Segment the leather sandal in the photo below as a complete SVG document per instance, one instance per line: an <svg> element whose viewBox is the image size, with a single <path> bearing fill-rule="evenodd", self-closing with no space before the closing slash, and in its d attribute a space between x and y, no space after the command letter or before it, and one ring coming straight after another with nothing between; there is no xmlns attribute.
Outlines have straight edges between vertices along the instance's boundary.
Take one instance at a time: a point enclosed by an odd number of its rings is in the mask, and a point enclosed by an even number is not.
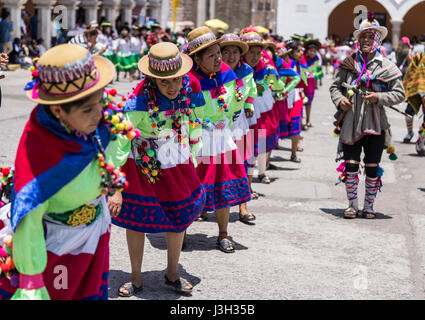
<svg viewBox="0 0 425 320"><path fill-rule="evenodd" d="M129 282L124 284L119 288L118 293L118 295L122 297L130 297L135 295L143 290L142 285L140 287L136 287L132 282ZM127 294L122 292L121 289L123 289L127 291Z"/></svg>
<svg viewBox="0 0 425 320"><path fill-rule="evenodd" d="M228 253L234 253L235 251L233 243L228 239L227 238L223 238L221 241L220 238L218 238L217 243L218 248L223 252ZM231 247L233 249L229 250L227 249Z"/></svg>
<svg viewBox="0 0 425 320"><path fill-rule="evenodd" d="M180 278L173 282L170 280L169 279L166 274L164 276L165 280L165 284L170 286L174 288L177 293L186 293L184 294L191 293L193 289L194 288L186 289L186 288L189 283L190 286L190 283L186 280L180 277Z"/></svg>
<svg viewBox="0 0 425 320"><path fill-rule="evenodd" d="M248 213L244 215L241 215L240 211L239 213L239 220L244 223L249 225L253 225L253 223L252 222L256 220L256 216L251 213Z"/></svg>

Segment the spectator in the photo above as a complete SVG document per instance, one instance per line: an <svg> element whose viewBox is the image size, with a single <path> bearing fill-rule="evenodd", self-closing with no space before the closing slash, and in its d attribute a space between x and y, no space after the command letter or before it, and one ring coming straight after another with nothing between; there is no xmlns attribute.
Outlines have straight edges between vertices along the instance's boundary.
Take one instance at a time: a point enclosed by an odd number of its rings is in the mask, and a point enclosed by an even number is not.
<svg viewBox="0 0 425 320"><path fill-rule="evenodd" d="M25 68L32 66L30 65L32 64L27 61L26 62L28 56L27 56L20 39L19 38L15 38L13 42L13 49L11 53L10 54L10 62L13 64L18 64Z"/></svg>
<svg viewBox="0 0 425 320"><path fill-rule="evenodd" d="M13 24L10 20L10 14L8 10L3 9L1 16L2 19L0 23L0 52L4 52L4 53L8 54L13 51L11 39L11 34L13 31Z"/></svg>
<svg viewBox="0 0 425 320"><path fill-rule="evenodd" d="M412 53L412 57L413 56L418 53L421 53L425 51L425 34L423 34L420 38L420 43L416 44L413 49Z"/></svg>
<svg viewBox="0 0 425 320"><path fill-rule="evenodd" d="M5 68L9 62L9 59L7 54L5 53L0 53L0 68ZM1 106L1 86L0 88L0 108ZM0 76L2 76L1 73Z"/></svg>
<svg viewBox="0 0 425 320"><path fill-rule="evenodd" d="M40 52L37 41L33 39L33 41L32 39L28 48L29 50L29 55L31 58L40 57Z"/></svg>
<svg viewBox="0 0 425 320"><path fill-rule="evenodd" d="M39 55L42 56L47 50L44 43L44 39L40 38L37 41L37 43L39 51Z"/></svg>
<svg viewBox="0 0 425 320"><path fill-rule="evenodd" d="M34 15L30 20L29 24L30 32L31 39L37 39L38 31L38 17L37 10L36 10Z"/></svg>

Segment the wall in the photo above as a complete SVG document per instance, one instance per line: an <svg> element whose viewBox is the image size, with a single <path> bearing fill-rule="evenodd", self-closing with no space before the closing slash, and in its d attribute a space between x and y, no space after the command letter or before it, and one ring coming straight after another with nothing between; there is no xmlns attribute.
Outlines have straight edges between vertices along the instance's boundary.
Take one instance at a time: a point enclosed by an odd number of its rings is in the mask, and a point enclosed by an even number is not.
<svg viewBox="0 0 425 320"><path fill-rule="evenodd" d="M366 7L369 12L384 13L386 14L386 26L389 32L387 36L390 40L392 35L391 30L392 30L391 17L389 13L381 4L374 0L346 0L336 8L333 11L329 17L328 22L328 35L336 34L342 39L352 35L352 33L355 29L354 28L354 20L356 15L354 13L354 8L358 5L362 5Z"/></svg>
<svg viewBox="0 0 425 320"><path fill-rule="evenodd" d="M421 34L425 34L425 2L422 2L411 9L403 18L404 22L403 22L401 30L401 36L405 36L412 37L417 35L418 39Z"/></svg>

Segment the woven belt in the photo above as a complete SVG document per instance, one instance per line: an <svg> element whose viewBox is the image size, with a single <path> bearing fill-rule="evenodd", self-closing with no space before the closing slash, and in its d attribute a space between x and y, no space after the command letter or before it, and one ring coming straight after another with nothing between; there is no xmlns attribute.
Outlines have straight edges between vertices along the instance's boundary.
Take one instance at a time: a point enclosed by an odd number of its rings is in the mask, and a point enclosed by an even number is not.
<svg viewBox="0 0 425 320"><path fill-rule="evenodd" d="M77 226L88 225L92 224L101 213L102 211L102 207L101 203L97 204L98 205L88 204L84 205L74 210L63 213L49 213L48 216L54 220L66 225L74 227Z"/></svg>

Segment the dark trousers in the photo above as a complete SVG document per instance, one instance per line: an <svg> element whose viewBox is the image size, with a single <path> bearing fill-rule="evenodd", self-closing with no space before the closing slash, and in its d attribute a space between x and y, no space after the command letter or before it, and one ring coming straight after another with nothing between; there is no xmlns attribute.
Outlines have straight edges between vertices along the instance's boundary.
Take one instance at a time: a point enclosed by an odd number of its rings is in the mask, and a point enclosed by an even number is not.
<svg viewBox="0 0 425 320"><path fill-rule="evenodd" d="M346 161L352 160L360 162L360 157L363 149L365 155L363 159L365 164L379 164L381 160L382 154L384 149L385 139L385 134L383 130L380 135L367 135L362 138L353 145L343 144L343 159ZM376 177L377 171L377 167L366 167L365 171L367 176L372 178ZM359 168L359 164L347 163L346 168L348 172L357 172Z"/></svg>

